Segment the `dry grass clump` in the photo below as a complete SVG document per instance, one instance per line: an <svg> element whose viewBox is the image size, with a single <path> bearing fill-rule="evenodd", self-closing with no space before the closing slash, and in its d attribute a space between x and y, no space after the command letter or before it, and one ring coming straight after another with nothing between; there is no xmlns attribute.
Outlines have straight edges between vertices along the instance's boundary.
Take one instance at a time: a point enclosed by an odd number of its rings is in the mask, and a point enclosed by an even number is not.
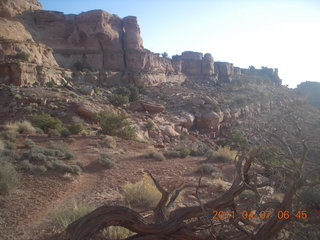
<svg viewBox="0 0 320 240"><path fill-rule="evenodd" d="M34 134L36 133L36 129L33 126L29 121L23 120L25 121L14 122L10 122L5 124L4 128L8 131L9 131L22 134Z"/></svg>
<svg viewBox="0 0 320 240"><path fill-rule="evenodd" d="M128 204L133 207L144 208L151 208L155 207L160 200L161 198L161 194L157 189L152 180L149 176L145 175L144 176L140 181L139 181L135 183L127 183L127 184L123 186L123 195L127 204Z"/></svg>
<svg viewBox="0 0 320 240"><path fill-rule="evenodd" d="M163 153L158 151L154 148L150 148L146 151L148 152L145 154L146 159L147 158L153 159L158 161L162 161L166 160L166 158L163 154Z"/></svg>
<svg viewBox="0 0 320 240"><path fill-rule="evenodd" d="M103 147L112 148L112 149L116 148L116 143L115 139L111 136L106 136L98 143Z"/></svg>
<svg viewBox="0 0 320 240"><path fill-rule="evenodd" d="M217 151L208 151L206 155L207 158L206 159L207 162L219 163L223 163L230 162L236 159L237 151L231 150L230 147L226 146L224 147L219 147Z"/></svg>
<svg viewBox="0 0 320 240"><path fill-rule="evenodd" d="M119 240L124 239L130 237L133 233L129 230L123 227L119 226L111 226L104 229L102 233L105 238L109 240Z"/></svg>
<svg viewBox="0 0 320 240"><path fill-rule="evenodd" d="M8 162L1 160L0 161L0 195L3 194L7 194L17 186L19 182L19 175L12 164Z"/></svg>
<svg viewBox="0 0 320 240"><path fill-rule="evenodd" d="M62 229L64 229L71 223L94 210L94 207L92 206L87 205L75 202L74 202L72 207L57 210L51 214L53 221L56 225Z"/></svg>

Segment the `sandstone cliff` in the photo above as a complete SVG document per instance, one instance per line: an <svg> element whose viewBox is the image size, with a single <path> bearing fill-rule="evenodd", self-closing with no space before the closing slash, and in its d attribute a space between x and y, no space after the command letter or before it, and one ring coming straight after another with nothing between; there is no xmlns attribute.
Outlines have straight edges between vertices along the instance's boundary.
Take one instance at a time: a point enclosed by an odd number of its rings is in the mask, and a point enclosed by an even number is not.
<svg viewBox="0 0 320 240"><path fill-rule="evenodd" d="M147 85L156 85L162 82L170 82L181 83L188 79L194 81L204 81L210 84L217 81L230 82L234 77L246 72L234 67L232 63L219 62L215 63L213 57L209 54L187 51L178 56L171 58L165 58L144 48L139 26L136 17L131 16L121 19L116 15L108 13L102 10L95 10L82 13L78 15L71 14L67 15L61 12L40 10L42 6L35 0L23 1L19 0L7 1L1 1L0 22L0 68L0 81L18 84L26 83L28 79L18 80L16 76L7 76L12 72L16 71L17 66L23 66L17 62L17 56L26 55L27 59L18 59L18 62L25 61L24 66L29 64L29 68L33 68L35 74L29 82L30 84L36 82L39 77L36 70L37 66L49 67L58 73L48 79L42 79L41 83L51 81L60 82L66 77L62 76L55 79L65 69L70 69L74 71L88 69L96 73L94 77L103 85L107 86L122 82L132 82ZM277 72L267 74L270 79L278 81ZM86 78L76 73L77 80L86 82ZM69 71L65 76L71 76ZM24 70L20 68L20 72Z"/></svg>

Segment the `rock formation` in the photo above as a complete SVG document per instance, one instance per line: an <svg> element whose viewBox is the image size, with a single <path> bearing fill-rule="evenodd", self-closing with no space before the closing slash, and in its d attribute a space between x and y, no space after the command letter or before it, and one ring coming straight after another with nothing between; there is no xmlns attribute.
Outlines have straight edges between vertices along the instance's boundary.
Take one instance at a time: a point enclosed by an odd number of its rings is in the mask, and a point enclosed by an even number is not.
<svg viewBox="0 0 320 240"><path fill-rule="evenodd" d="M116 15L108 13L102 10L95 10L82 13L78 15L71 14L67 15L61 12L40 10L42 6L35 0L24 1L20 0L2 0L0 6L0 81L18 84L32 84L41 79L41 84L50 81L61 82L61 78L66 77L60 72L67 71L65 75L70 76L70 68L74 71L87 69L95 72L93 77L99 80L100 85L109 86L122 81L146 85L156 85L162 82L182 83L187 79L194 81L205 81L212 84L217 81L230 82L234 76L242 74L242 69L233 67L232 63L220 62L214 63L212 55L189 51L183 52L180 56L176 56L172 59L163 57L144 48L139 26L136 17L130 16L121 19ZM55 72L57 79L42 79L46 74L41 73L37 70L41 65L42 69L49 68L51 72ZM22 77L24 74L12 75L16 68L21 72L28 68L30 81ZM263 74L279 82L276 72ZM28 58L19 59L23 55ZM80 77L81 82L86 80ZM18 63L23 60L24 64ZM78 73L73 76L80 76Z"/></svg>

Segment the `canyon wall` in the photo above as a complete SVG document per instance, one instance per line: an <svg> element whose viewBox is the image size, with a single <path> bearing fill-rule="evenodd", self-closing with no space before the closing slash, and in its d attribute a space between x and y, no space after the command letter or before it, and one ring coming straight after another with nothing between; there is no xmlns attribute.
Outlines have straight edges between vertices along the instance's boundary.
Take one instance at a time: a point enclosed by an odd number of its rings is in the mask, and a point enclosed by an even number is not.
<svg viewBox="0 0 320 240"><path fill-rule="evenodd" d="M13 70L22 65L18 62L23 61L47 68L52 68L60 72L64 69L79 70L89 70L96 72L96 76L105 85L111 85L117 82L132 82L145 85L156 85L163 82L181 83L188 79L194 81L205 81L209 83L215 83L216 81L231 82L233 77L241 74L240 68L235 68L231 63L215 62L210 53L203 55L202 53L187 51L171 59L163 57L144 48L139 26L136 17L130 16L121 19L116 15L108 13L102 10L95 10L82 13L78 15L70 14L66 15L61 12L40 10L42 6L35 0L24 1L20 0L3 0L0 5L1 9L0 14L0 67L7 70L0 71L0 81L11 79L15 83L26 83L25 79L16 80L17 76L8 77L8 69L11 63ZM29 84L33 83L40 77L29 75L30 79ZM47 82L50 80L45 78L42 82ZM111 80L108 76L113 76Z"/></svg>

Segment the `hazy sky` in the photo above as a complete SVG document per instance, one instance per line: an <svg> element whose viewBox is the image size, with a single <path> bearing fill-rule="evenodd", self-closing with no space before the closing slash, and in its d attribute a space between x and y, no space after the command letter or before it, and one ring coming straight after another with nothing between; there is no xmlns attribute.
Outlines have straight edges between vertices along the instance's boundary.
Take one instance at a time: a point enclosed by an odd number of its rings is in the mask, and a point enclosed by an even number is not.
<svg viewBox="0 0 320 240"><path fill-rule="evenodd" d="M89 0L40 0L44 9L61 11L67 13L77 13L94 9L102 9L106 11L123 17L131 15L137 16L145 48L158 53L166 52L170 55L179 54L184 51L189 50L212 54L215 60L231 62L240 67L246 68L250 65L254 65L257 69L263 66L279 68L279 74L285 84L294 87L299 83L305 81L320 81L320 0Z"/></svg>

